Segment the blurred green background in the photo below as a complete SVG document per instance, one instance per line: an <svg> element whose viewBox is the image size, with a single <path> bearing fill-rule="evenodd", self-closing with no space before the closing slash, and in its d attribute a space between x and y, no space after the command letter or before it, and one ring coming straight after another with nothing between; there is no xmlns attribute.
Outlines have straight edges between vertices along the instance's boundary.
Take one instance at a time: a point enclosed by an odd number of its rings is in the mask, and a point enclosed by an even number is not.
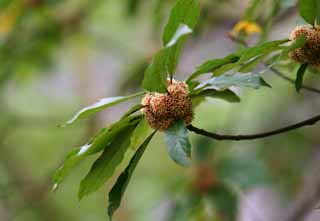
<svg viewBox="0 0 320 221"><path fill-rule="evenodd" d="M68 128L59 128L58 125L66 120L79 109L103 97L126 95L139 90L144 69L160 45L160 34L174 0L120 0L116 1L96 0L0 0L0 166L0 221L106 220L107 192L109 185L79 202L77 196L78 184L91 167L88 161L78 166L57 192L53 193L51 179L53 173L61 164L66 154L73 148L83 144L102 127L118 119L130 104L119 105ZM300 190L306 173L319 153L319 128L316 126L261 140L236 142L214 141L191 134L191 141L194 148L192 168L182 168L169 159L161 134L154 139L142 159L127 190L121 207L115 216L115 220L145 221L149 220L170 221L186 220L211 221L268 221L276 219ZM316 94L306 91L297 94L293 85L270 73L266 73L266 79L273 87L258 90L246 89L234 89L242 99L241 103L232 104L212 99L200 105L196 111L194 125L213 131L234 134L254 133L284 126L307 118L319 112L320 104ZM255 1L229 0L203 0L201 18L195 34L186 44L176 78L182 80L191 73L193 69L207 59L222 57L239 48L227 35ZM249 37L249 42L253 44L261 37L268 39L285 39L299 21L295 0L267 0L254 8L252 18L264 28L261 34ZM305 80L306 84L317 85L317 75L308 75ZM288 76L294 77L294 71L284 68Z"/></svg>

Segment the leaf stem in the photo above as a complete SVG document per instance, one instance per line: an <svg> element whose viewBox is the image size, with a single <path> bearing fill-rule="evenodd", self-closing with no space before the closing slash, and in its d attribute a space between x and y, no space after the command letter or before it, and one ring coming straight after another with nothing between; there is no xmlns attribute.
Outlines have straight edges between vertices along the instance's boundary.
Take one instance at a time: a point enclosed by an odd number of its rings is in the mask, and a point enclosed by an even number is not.
<svg viewBox="0 0 320 221"><path fill-rule="evenodd" d="M254 134L242 135L225 135L209 132L202 129L200 129L192 125L187 125L187 129L197 134L211 138L217 140L231 140L235 141L246 140L251 140L263 138L283 133L300 128L313 125L319 121L320 121L320 115L317 115L317 116L289 126L266 132Z"/></svg>
<svg viewBox="0 0 320 221"><path fill-rule="evenodd" d="M275 68L273 67L270 68L270 69L274 74L287 81L292 83L293 84L296 82L292 79L288 77L281 72ZM319 89L305 85L303 85L302 84L301 89L305 89L304 90L320 94L320 89Z"/></svg>

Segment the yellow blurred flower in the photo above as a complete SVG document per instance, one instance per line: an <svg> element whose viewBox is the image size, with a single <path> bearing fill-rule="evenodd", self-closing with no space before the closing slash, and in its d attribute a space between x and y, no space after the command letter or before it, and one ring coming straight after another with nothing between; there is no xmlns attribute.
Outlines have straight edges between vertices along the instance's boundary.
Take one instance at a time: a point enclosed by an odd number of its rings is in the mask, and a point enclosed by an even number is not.
<svg viewBox="0 0 320 221"><path fill-rule="evenodd" d="M246 35L250 35L258 33L261 33L262 31L261 27L257 24L257 23L245 20L241 20L234 26L230 34L237 35L240 33L244 33Z"/></svg>
<svg viewBox="0 0 320 221"><path fill-rule="evenodd" d="M19 8L17 7L10 7L0 12L0 37L2 37L6 35L11 32L16 22L19 10Z"/></svg>

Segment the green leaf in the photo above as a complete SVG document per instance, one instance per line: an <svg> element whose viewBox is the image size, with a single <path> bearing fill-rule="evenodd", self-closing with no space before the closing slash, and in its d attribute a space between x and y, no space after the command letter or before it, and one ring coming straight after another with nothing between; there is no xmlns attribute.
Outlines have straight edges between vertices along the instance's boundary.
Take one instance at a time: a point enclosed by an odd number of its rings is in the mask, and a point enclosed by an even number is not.
<svg viewBox="0 0 320 221"><path fill-rule="evenodd" d="M211 73L213 72L216 77L228 71L240 66L242 64L253 59L257 59L260 57L268 55L270 53L281 49L281 45L289 41L287 39L282 39L284 40L279 40L262 43L250 48L244 49L238 52L229 55L223 58L210 60L197 67L195 71L187 80L187 82L203 74L207 73ZM251 65L250 68L254 68Z"/></svg>
<svg viewBox="0 0 320 221"><path fill-rule="evenodd" d="M150 134L152 131L151 127L149 126L147 121L143 118L139 123L137 126L134 130L131 136L130 141L130 148L134 150L136 150Z"/></svg>
<svg viewBox="0 0 320 221"><path fill-rule="evenodd" d="M175 5L171 11L168 23L165 27L163 35L163 44L164 48L159 51L155 56L152 63L150 64L145 73L144 79L142 84L145 89L149 91L158 92L162 93L166 92L167 82L166 82L168 74L172 77L174 73L177 66L183 44L186 38L185 37L191 33L196 24L200 14L200 6L198 1L194 0L179 0Z"/></svg>
<svg viewBox="0 0 320 221"><path fill-rule="evenodd" d="M192 33L192 29L185 24L180 24L175 33L172 37L170 41L164 46L167 47L171 47L176 44L177 44L178 40L182 37L186 35L188 35Z"/></svg>
<svg viewBox="0 0 320 221"><path fill-rule="evenodd" d="M167 71L170 77L172 77L174 74L179 61L180 56L182 48L185 38L183 38L175 45L169 48L168 49L168 55Z"/></svg>
<svg viewBox="0 0 320 221"><path fill-rule="evenodd" d="M216 210L217 217L223 217L223 221L236 221L237 211L237 205L238 199L235 193L227 188L225 185L221 185L214 187L208 194L210 200L214 206Z"/></svg>
<svg viewBox="0 0 320 221"><path fill-rule="evenodd" d="M182 47L186 39L187 35L191 34L193 32L192 31L188 26L184 24L180 24L180 25L177 30L173 37L168 43L165 47L169 48L168 49L168 60L167 69L170 76L172 77L178 64L179 58L181 53Z"/></svg>
<svg viewBox="0 0 320 221"><path fill-rule="evenodd" d="M113 213L117 210L120 205L122 198L131 178L132 175L135 169L145 150L152 138L155 133L155 131L150 135L148 136L140 146L128 165L118 178L116 182L109 193L109 198L108 215L110 220L112 220Z"/></svg>
<svg viewBox="0 0 320 221"><path fill-rule="evenodd" d="M299 12L300 16L307 22L312 25L314 25L316 20L319 19L320 15L320 4L319 0L299 0L298 4Z"/></svg>
<svg viewBox="0 0 320 221"><path fill-rule="evenodd" d="M197 77L201 75L201 74L210 73L224 65L237 62L240 58L238 55L231 54L223 58L206 61L205 63L197 67L195 72L187 79L187 83L188 82Z"/></svg>
<svg viewBox="0 0 320 221"><path fill-rule="evenodd" d="M173 76L178 63L182 48L187 36L191 33L197 23L198 19L200 15L200 5L198 0L178 0L174 7L172 9L169 18L168 22L164 28L163 37L163 47L171 47L168 51L168 60L167 69L170 76Z"/></svg>
<svg viewBox="0 0 320 221"><path fill-rule="evenodd" d="M175 124L165 131L165 138L169 154L172 159L177 163L183 166L187 166L191 163L189 159L191 155L191 145L188 138L188 132L186 128L183 120L178 120Z"/></svg>
<svg viewBox="0 0 320 221"><path fill-rule="evenodd" d="M240 56L240 59L235 63L228 64L218 69L214 72L214 76L218 76L228 71L238 67L242 64L249 61L253 60L261 56L265 56L275 51L282 49L281 45L289 41L287 40L289 39L282 39L284 40L279 40L267 42L262 43L250 48L244 49L234 54ZM249 68L253 68L252 66Z"/></svg>
<svg viewBox="0 0 320 221"><path fill-rule="evenodd" d="M168 73L172 76L178 63L178 59L180 54L183 41L183 39L186 35L191 33L192 31L187 25L181 24L178 29L176 33L173 37L168 43L166 47L160 50L155 56L151 64L150 64L145 72L143 83L142 83L144 88L149 91L158 92L162 93L166 92L167 85L167 81Z"/></svg>
<svg viewBox="0 0 320 221"><path fill-rule="evenodd" d="M287 46L284 46L283 53L286 54L291 51L301 47L305 44L307 40L305 36L303 35L300 36L294 41Z"/></svg>
<svg viewBox="0 0 320 221"><path fill-rule="evenodd" d="M95 161L86 177L81 181L78 196L80 200L85 196L99 189L113 174L117 166L121 163L128 148L130 143L130 137L134 128L129 128L116 135L111 144L106 147L100 157Z"/></svg>
<svg viewBox="0 0 320 221"><path fill-rule="evenodd" d="M122 132L130 128L135 128L142 118L142 114L138 116L135 116L126 118L121 120L107 128L102 129L101 131L86 144L81 147L75 149L70 152L64 161L64 163L55 173L53 178L54 186L56 190L63 180L71 171L78 163L88 156L99 152L108 146L113 140L117 134Z"/></svg>
<svg viewBox="0 0 320 221"><path fill-rule="evenodd" d="M261 55L254 57L255 58L249 60L248 62L244 63L238 71L242 73L251 72L254 68L255 70L256 66L268 55Z"/></svg>
<svg viewBox="0 0 320 221"><path fill-rule="evenodd" d="M226 74L216 77L214 77L201 83L196 89L198 88L202 88L211 87L219 89L224 89L228 88L232 86L243 87L250 87L256 89L260 88L261 86L265 86L270 87L270 85L264 81L260 74L250 73L238 73L234 74Z"/></svg>
<svg viewBox="0 0 320 221"><path fill-rule="evenodd" d="M235 102L240 102L240 98L237 95L237 94L230 90L229 89L221 91L213 89L205 89L203 90L202 90L196 94L191 94L191 99L197 99L207 97L221 99L230 102L234 103Z"/></svg>
<svg viewBox="0 0 320 221"><path fill-rule="evenodd" d="M144 79L142 84L145 89L149 91L157 92L162 93L166 92L167 84L167 80L168 72L167 68L168 60L168 55L170 48L165 48L161 50L160 50L155 56L152 62L148 67L144 75Z"/></svg>
<svg viewBox="0 0 320 221"><path fill-rule="evenodd" d="M302 64L299 68L297 72L297 75L295 83L295 87L297 92L299 93L300 90L302 86L303 82L303 78L305 73L308 66L308 64Z"/></svg>
<svg viewBox="0 0 320 221"><path fill-rule="evenodd" d="M194 89L201 83L198 81L186 81L186 82L191 93L195 90Z"/></svg>
<svg viewBox="0 0 320 221"><path fill-rule="evenodd" d="M236 53L237 55L241 56L241 57L238 62L239 63L241 63L249 60L250 59L260 55L267 54L273 52L273 51L281 49L280 46L281 45L289 41L287 40L289 39L282 39L284 40L279 40L267 42L262 43L256 46L242 50Z"/></svg>
<svg viewBox="0 0 320 221"><path fill-rule="evenodd" d="M143 105L141 104L137 104L133 106L122 116L123 117L120 119L124 119L128 117L134 113L138 111L142 108L143 108Z"/></svg>
<svg viewBox="0 0 320 221"><path fill-rule="evenodd" d="M178 30L180 25L183 24L187 26L190 30L194 29L194 28L198 21L200 14L200 5L198 1L199 0L178 0L174 7L172 8L168 22L165 27L163 35L163 45L166 46L172 41L177 33L177 29Z"/></svg>
<svg viewBox="0 0 320 221"><path fill-rule="evenodd" d="M63 125L62 126L70 125L79 119L80 119L98 112L108 108L117 104L142 95L146 93L145 92L142 92L128 96L123 97L123 96L107 98L104 98L95 103L94 104L84 108L79 111L69 120Z"/></svg>

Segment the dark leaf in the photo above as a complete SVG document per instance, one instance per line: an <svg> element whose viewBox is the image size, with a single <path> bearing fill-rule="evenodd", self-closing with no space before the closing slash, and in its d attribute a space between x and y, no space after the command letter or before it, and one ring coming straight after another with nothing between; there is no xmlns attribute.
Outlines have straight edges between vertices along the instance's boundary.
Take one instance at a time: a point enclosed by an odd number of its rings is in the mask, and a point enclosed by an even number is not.
<svg viewBox="0 0 320 221"><path fill-rule="evenodd" d="M54 186L55 190L63 180L78 163L86 157L99 152L108 146L113 140L118 133L122 133L123 131L131 128L135 128L142 119L142 115L139 116L129 117L121 120L118 122L112 125L107 129L107 128L102 129L101 131L86 144L70 152L64 161L64 163L55 173L53 178Z"/></svg>
<svg viewBox="0 0 320 221"><path fill-rule="evenodd" d="M230 102L240 102L240 98L237 95L237 94L230 90L229 89L221 91L213 89L204 89L197 93L198 94L191 95L191 99L197 99L207 97L221 99Z"/></svg>
<svg viewBox="0 0 320 221"><path fill-rule="evenodd" d="M80 200L85 196L99 189L103 184L109 180L113 174L117 166L121 163L128 148L130 143L130 137L133 131L133 128L129 128L117 134L111 143L106 147L105 147L104 151L99 158L95 161L86 177L81 181L78 196Z"/></svg>
<svg viewBox="0 0 320 221"><path fill-rule="evenodd" d="M209 198L214 206L216 210L217 217L224 221L236 221L237 209L237 204L238 200L237 197L234 192L230 190L224 185L220 185L215 187L209 192Z"/></svg>
<svg viewBox="0 0 320 221"><path fill-rule="evenodd" d="M297 72L297 75L295 83L295 87L297 92L299 93L300 90L302 86L303 82L303 78L305 73L308 66L308 64L302 64L299 68Z"/></svg>
<svg viewBox="0 0 320 221"><path fill-rule="evenodd" d="M109 199L108 214L111 221L112 217L113 213L117 210L120 205L123 195L128 185L132 175L135 169L145 150L152 138L155 133L154 131L153 133L146 138L137 151L131 160L128 166L127 167L121 174L114 185L109 193Z"/></svg>

